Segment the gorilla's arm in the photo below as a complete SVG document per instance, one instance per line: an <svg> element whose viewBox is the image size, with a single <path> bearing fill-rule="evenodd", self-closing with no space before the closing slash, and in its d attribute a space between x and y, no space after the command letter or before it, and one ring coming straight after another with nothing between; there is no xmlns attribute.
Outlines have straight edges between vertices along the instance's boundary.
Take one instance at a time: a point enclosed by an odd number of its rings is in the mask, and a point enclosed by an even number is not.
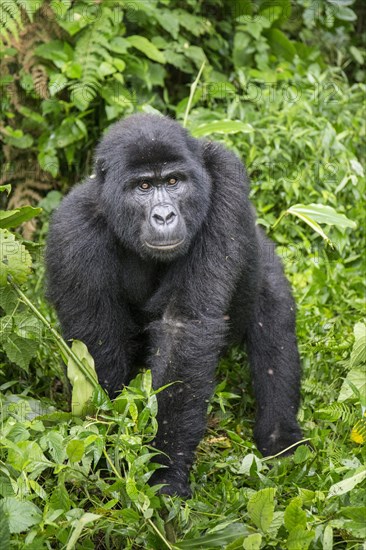
<svg viewBox="0 0 366 550"><path fill-rule="evenodd" d="M65 339L80 339L86 344L94 359L101 385L106 388L112 397L128 379L133 348L132 339L136 328L123 301L119 298L117 276L120 270L114 248L115 244L112 236L95 205L93 186L84 184L75 188L65 199L53 218L46 251L48 272L48 297L56 308Z"/></svg>
<svg viewBox="0 0 366 550"><path fill-rule="evenodd" d="M273 245L258 228L258 240L261 250L261 276L262 282L253 307L251 320L247 332L247 346L257 406L256 420L254 434L258 448L265 456L277 454L300 440L302 435L296 419L299 402L299 392L301 372L295 330L295 305L288 282L284 276L280 260L275 253Z"/></svg>

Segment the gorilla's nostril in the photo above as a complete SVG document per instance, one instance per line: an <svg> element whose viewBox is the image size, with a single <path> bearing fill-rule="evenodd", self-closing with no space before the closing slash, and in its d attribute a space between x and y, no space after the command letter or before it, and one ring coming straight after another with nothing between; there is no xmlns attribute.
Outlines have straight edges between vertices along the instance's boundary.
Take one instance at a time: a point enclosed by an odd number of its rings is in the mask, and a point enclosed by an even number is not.
<svg viewBox="0 0 366 550"><path fill-rule="evenodd" d="M166 218L166 222L169 223L170 220L171 222L176 215L173 211L171 211Z"/></svg>
<svg viewBox="0 0 366 550"><path fill-rule="evenodd" d="M155 213L154 215L153 213L153 217L158 224L164 224L165 222L164 218L160 215Z"/></svg>

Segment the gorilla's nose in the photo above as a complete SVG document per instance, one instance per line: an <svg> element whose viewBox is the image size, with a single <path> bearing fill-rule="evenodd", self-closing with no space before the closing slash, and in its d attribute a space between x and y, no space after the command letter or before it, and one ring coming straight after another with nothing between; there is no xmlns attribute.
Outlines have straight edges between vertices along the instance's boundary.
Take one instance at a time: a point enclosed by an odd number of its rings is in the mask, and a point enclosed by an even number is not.
<svg viewBox="0 0 366 550"><path fill-rule="evenodd" d="M161 226L166 225L173 224L177 219L177 213L173 206L168 204L162 204L154 207L152 211L151 217L153 224Z"/></svg>

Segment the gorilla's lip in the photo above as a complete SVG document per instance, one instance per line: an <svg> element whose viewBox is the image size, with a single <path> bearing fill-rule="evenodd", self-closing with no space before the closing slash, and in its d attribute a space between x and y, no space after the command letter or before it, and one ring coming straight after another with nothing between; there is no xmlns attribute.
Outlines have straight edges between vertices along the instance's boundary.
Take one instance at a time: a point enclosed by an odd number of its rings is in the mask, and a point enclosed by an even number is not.
<svg viewBox="0 0 366 550"><path fill-rule="evenodd" d="M182 240L167 243L165 244L155 244L145 241L146 246L149 248L157 250L170 250L174 249L180 245L184 242L184 239L180 239Z"/></svg>

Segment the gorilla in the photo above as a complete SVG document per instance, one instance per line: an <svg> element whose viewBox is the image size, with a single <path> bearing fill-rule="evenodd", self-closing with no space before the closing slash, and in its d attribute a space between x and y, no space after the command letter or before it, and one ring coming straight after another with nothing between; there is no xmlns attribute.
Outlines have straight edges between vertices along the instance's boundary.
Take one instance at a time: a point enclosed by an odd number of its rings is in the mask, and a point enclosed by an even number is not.
<svg viewBox="0 0 366 550"><path fill-rule="evenodd" d="M163 484L162 494L190 495L189 473L197 446L204 434L207 405L215 384L215 368L220 357L231 344L246 344L257 405L254 435L257 446L263 455L273 455L298 442L302 437L296 418L299 403L300 367L295 332L295 308L289 287L273 245L256 225L254 210L248 198L249 186L245 168L237 156L218 143L194 138L174 120L159 115L135 114L113 125L97 146L94 173L67 195L54 215L49 232L46 258L48 278L48 296L55 306L65 339L80 339L87 345L95 361L99 381L112 398L135 375L141 363L151 369L154 388L171 384L158 394L158 430L154 444L161 452L158 459L161 466L150 478L150 484Z"/></svg>

